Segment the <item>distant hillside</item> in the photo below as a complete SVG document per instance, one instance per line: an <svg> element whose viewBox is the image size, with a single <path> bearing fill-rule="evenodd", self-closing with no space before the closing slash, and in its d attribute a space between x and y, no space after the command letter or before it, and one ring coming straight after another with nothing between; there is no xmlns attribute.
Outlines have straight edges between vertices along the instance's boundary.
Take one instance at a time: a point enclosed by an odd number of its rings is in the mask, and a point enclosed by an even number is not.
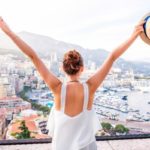
<svg viewBox="0 0 150 150"><path fill-rule="evenodd" d="M68 43L61 41L56 40L52 38L45 36L31 33L27 32L22 32L18 34L21 38L22 38L37 52L40 57L43 57L50 58L50 53L55 51L57 54L59 59L62 59L63 54L68 50L73 49L75 49L79 51L82 55L86 64L88 60L90 60L96 62L96 65L101 65L104 60L105 60L109 53L109 52L103 49L86 49L78 45ZM118 66L123 69L126 70L130 68L134 68L132 69L136 72L150 74L150 63L142 62L134 62L126 61L123 59L119 58L114 64L116 66ZM6 38L5 36L0 36L1 40L0 50L0 54L12 53L13 54L18 56L24 58L24 54L21 52L20 52L18 48L7 39Z"/></svg>

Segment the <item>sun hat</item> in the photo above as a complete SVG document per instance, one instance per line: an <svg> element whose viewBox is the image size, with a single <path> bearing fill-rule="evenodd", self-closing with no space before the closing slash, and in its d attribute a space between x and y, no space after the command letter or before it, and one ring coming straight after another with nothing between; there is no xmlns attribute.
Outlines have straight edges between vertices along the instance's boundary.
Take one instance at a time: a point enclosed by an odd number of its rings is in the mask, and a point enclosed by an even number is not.
<svg viewBox="0 0 150 150"><path fill-rule="evenodd" d="M142 40L146 43L150 45L150 12L148 13L142 17L141 21L145 21L144 25L143 23L144 32L141 33L140 36Z"/></svg>

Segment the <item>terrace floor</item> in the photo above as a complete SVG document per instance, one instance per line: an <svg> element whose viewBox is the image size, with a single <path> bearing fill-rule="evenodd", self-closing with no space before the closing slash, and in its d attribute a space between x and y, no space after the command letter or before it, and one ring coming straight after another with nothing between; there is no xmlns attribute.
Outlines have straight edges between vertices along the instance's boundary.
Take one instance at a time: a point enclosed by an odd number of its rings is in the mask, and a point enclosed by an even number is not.
<svg viewBox="0 0 150 150"><path fill-rule="evenodd" d="M118 140L113 140L101 141L97 141L98 150L150 150L150 138L146 138L148 139L134 139ZM44 144L38 143L40 144L25 144L9 145L0 145L0 150L29 150L27 149L32 150L52 150L51 147L51 143L42 143Z"/></svg>

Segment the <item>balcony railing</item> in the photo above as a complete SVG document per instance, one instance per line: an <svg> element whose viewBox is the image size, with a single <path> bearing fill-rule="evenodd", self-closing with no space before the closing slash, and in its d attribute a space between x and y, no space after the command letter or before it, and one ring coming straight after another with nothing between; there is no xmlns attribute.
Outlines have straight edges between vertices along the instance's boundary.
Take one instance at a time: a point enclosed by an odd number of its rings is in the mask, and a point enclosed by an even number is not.
<svg viewBox="0 0 150 150"><path fill-rule="evenodd" d="M0 140L0 145L8 145L23 144L31 144L46 143L50 143L52 142L52 138L48 138L44 139L27 139L11 140ZM133 139L148 139L146 138L150 139L150 134L139 134L137 135L126 135L110 136L98 136L94 137L96 138L96 141L101 141L114 140L118 140Z"/></svg>

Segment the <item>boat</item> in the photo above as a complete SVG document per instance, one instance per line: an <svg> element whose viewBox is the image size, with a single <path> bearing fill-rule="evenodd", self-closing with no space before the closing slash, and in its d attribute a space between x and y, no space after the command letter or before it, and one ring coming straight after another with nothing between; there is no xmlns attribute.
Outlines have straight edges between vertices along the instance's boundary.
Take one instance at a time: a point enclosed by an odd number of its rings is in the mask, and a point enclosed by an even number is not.
<svg viewBox="0 0 150 150"><path fill-rule="evenodd" d="M98 114L107 118L111 120L119 120L119 117L118 119L119 114L110 112L108 111L104 111L100 109L99 109L95 112Z"/></svg>
<svg viewBox="0 0 150 150"><path fill-rule="evenodd" d="M92 104L107 108L112 109L123 112L124 113L128 113L128 106L127 102L120 101L121 99L121 97L116 95L115 96L113 91L113 94L112 92L104 94L103 95L97 94L97 95L94 100L94 103Z"/></svg>
<svg viewBox="0 0 150 150"><path fill-rule="evenodd" d="M99 103L94 103L92 104L96 105L107 108L119 111L124 113L128 113L129 111L128 112L128 107L120 106L121 107L113 106L109 105L100 103L98 104Z"/></svg>
<svg viewBox="0 0 150 150"><path fill-rule="evenodd" d="M150 91L150 87L140 87L141 92L145 93L149 93Z"/></svg>
<svg viewBox="0 0 150 150"><path fill-rule="evenodd" d="M117 92L130 92L131 90L131 88L125 87L116 87L111 89L114 91Z"/></svg>
<svg viewBox="0 0 150 150"><path fill-rule="evenodd" d="M122 100L128 100L128 97L127 99L128 95L126 95L122 97Z"/></svg>
<svg viewBox="0 0 150 150"><path fill-rule="evenodd" d="M150 121L150 116L146 115L144 115L143 118L144 121Z"/></svg>
<svg viewBox="0 0 150 150"><path fill-rule="evenodd" d="M141 110L137 109L129 108L129 112L139 112Z"/></svg>
<svg viewBox="0 0 150 150"><path fill-rule="evenodd" d="M132 116L129 116L125 119L128 121L133 121L142 122L144 121L138 118L135 118L137 117L130 115Z"/></svg>

